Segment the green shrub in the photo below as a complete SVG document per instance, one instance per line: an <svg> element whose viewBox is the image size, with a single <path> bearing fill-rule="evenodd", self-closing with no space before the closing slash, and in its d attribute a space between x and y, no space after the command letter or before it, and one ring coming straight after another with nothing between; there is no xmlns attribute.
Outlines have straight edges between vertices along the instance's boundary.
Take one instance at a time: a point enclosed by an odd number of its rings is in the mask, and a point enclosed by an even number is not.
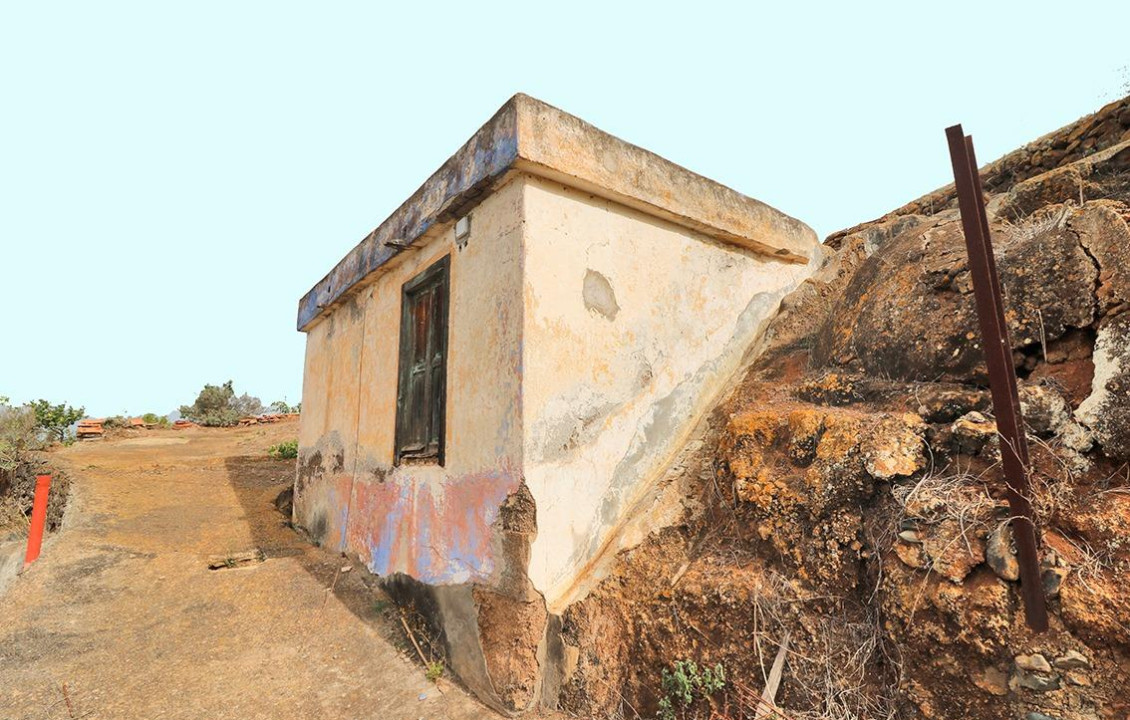
<svg viewBox="0 0 1130 720"><path fill-rule="evenodd" d="M245 394L237 397L230 380L222 385L205 385L193 405L184 405L179 408L182 417L205 426L235 426L241 417L262 414L263 407L259 398Z"/></svg>
<svg viewBox="0 0 1130 720"><path fill-rule="evenodd" d="M48 441L65 441L71 433L70 427L86 416L84 407L74 408L65 403L53 404L43 399L28 404L34 412L37 427L45 431Z"/></svg>
<svg viewBox="0 0 1130 720"><path fill-rule="evenodd" d="M298 455L298 440L290 440L271 446L268 450L268 454L272 457L278 459L295 459Z"/></svg>
<svg viewBox="0 0 1130 720"><path fill-rule="evenodd" d="M141 420L147 425L155 425L159 427L166 427L169 423L167 417L158 415L150 412L142 415Z"/></svg>
<svg viewBox="0 0 1130 720"><path fill-rule="evenodd" d="M693 661L679 660L674 665L673 670L663 669L661 679L663 695L659 702L659 720L674 720L676 706L686 707L692 704L696 698L705 699L721 690L725 687L725 669L720 663L712 667L705 666L701 668Z"/></svg>
<svg viewBox="0 0 1130 720"><path fill-rule="evenodd" d="M118 415L114 416L108 417L103 420L102 424L105 429L116 429L127 428L130 424L128 419L123 415Z"/></svg>

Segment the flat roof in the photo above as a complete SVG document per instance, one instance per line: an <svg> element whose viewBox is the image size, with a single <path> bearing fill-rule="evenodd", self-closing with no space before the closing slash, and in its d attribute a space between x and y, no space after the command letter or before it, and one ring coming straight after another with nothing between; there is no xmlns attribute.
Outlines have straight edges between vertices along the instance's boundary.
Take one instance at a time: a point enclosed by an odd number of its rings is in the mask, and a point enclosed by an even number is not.
<svg viewBox="0 0 1130 720"><path fill-rule="evenodd" d="M771 207L600 130L585 121L527 95L516 94L392 214L357 245L300 300L297 327L305 331L367 277L434 227L454 220L470 211L513 169L549 179L680 225L716 239L784 262L803 263L811 259L819 242L813 230L803 223Z"/></svg>

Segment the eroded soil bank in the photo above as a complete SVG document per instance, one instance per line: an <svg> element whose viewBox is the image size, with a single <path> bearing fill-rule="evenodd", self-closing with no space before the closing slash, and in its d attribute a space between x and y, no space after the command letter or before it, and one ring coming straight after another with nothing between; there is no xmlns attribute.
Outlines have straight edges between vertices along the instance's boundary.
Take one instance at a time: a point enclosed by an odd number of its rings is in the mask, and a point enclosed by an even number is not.
<svg viewBox="0 0 1130 720"><path fill-rule="evenodd" d="M750 717L779 646L788 637L787 663L777 701L788 718L925 718L1121 720L1130 714L1124 683L1130 676L1130 473L1130 103L1126 98L985 168L990 215L1033 458L1033 501L1039 515L1043 588L1050 602L1051 631L1035 636L1024 623L993 420L961 231L952 190L943 189L879 219L833 236L821 271L790 297L766 335L762 353L663 483L684 503L682 519L618 558L615 570L561 618L569 666L562 704L577 714L654 717L673 696L661 673L682 658L726 668L728 687L707 700L674 701L675 717Z"/></svg>

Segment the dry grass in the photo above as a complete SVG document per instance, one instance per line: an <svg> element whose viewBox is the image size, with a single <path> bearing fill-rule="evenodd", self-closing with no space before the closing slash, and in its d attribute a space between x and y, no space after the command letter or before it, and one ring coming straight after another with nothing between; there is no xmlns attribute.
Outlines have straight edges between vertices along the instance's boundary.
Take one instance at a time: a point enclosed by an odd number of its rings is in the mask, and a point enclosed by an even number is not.
<svg viewBox="0 0 1130 720"><path fill-rule="evenodd" d="M1076 539L1065 538L1083 559L1072 565L1072 572L1081 586L1091 594L1096 594L1097 590L1094 584L1103 576L1116 572L1122 564L1117 558L1115 548L1107 547L1096 549L1084 541Z"/></svg>
<svg viewBox="0 0 1130 720"><path fill-rule="evenodd" d="M1077 480L1077 473L1063 456L1063 447L1029 434L1028 439L1034 458L1037 454L1042 458L1049 458L1049 462L1042 464L1051 468L1046 472L1034 469L1029 474L1030 493L1028 498L1032 506L1039 526L1050 526L1058 514L1072 504L1077 499L1074 487Z"/></svg>
<svg viewBox="0 0 1130 720"><path fill-rule="evenodd" d="M875 670L879 660L901 672L901 665L888 653L889 645L886 641L878 615L871 612L867 622L849 622L844 618L829 617L820 622L815 640L820 651L813 657L791 657L790 662L794 681L808 696L814 709L791 714L797 720L880 720L897 716L897 705L893 693L897 683L876 683ZM876 687L882 688L877 695Z"/></svg>
<svg viewBox="0 0 1130 720"><path fill-rule="evenodd" d="M12 498L0 498L0 541L6 534L26 534L30 526L30 519L24 512L20 504Z"/></svg>
<svg viewBox="0 0 1130 720"><path fill-rule="evenodd" d="M1065 226L1072 209L1071 203L1066 203L1061 206L1054 206L1043 208L1023 218L1016 218L1014 222L1004 220L1004 232L997 235L994 240L998 248L1003 248L1017 242L1024 243L1042 234Z"/></svg>
<svg viewBox="0 0 1130 720"><path fill-rule="evenodd" d="M893 692L898 682L886 682L878 676L881 666L901 675L901 665L896 652L887 641L877 609L871 606L864 608L865 622L854 621L844 612L822 618L812 632L793 636L802 639L788 649L785 681L805 698L806 711L787 710L768 716L800 720L852 720L893 718L897 714ZM762 683L791 618L795 618L794 605L820 600L843 606L840 598L803 596L784 576L770 572L753 602L755 625L755 653L763 674ZM742 708L756 708L759 698L747 688L737 687ZM763 648L762 637L771 640Z"/></svg>
<svg viewBox="0 0 1130 720"><path fill-rule="evenodd" d="M993 468L979 475L975 475L956 467L952 472L948 466L938 472L927 473L916 484L899 486L892 489L892 494L901 511L896 527L908 519L917 524L936 525L948 520L954 521L961 530L961 535L968 545L968 533L986 526L996 512L997 502L991 497L984 478Z"/></svg>

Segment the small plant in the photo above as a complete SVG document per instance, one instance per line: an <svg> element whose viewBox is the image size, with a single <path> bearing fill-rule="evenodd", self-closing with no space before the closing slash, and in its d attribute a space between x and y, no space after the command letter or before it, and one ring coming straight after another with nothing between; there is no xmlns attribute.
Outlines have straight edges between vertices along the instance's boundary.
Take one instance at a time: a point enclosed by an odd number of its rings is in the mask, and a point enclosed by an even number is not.
<svg viewBox="0 0 1130 720"><path fill-rule="evenodd" d="M382 614L386 612L389 607L389 601L381 599L376 599L373 604L373 611L378 614Z"/></svg>
<svg viewBox="0 0 1130 720"><path fill-rule="evenodd" d="M436 661L428 663L425 677L433 683L438 681L443 676L445 668L443 661Z"/></svg>
<svg viewBox="0 0 1130 720"><path fill-rule="evenodd" d="M678 660L674 665L673 670L662 669L661 686L664 696L659 700L658 720L673 720L676 716L676 706L685 708L698 699L707 699L725 687L725 669L719 662L712 667L706 666L701 668L692 660Z"/></svg>
<svg viewBox="0 0 1130 720"><path fill-rule="evenodd" d="M295 459L298 455L298 440L289 440L272 446L268 449L268 453L272 458L279 459Z"/></svg>

